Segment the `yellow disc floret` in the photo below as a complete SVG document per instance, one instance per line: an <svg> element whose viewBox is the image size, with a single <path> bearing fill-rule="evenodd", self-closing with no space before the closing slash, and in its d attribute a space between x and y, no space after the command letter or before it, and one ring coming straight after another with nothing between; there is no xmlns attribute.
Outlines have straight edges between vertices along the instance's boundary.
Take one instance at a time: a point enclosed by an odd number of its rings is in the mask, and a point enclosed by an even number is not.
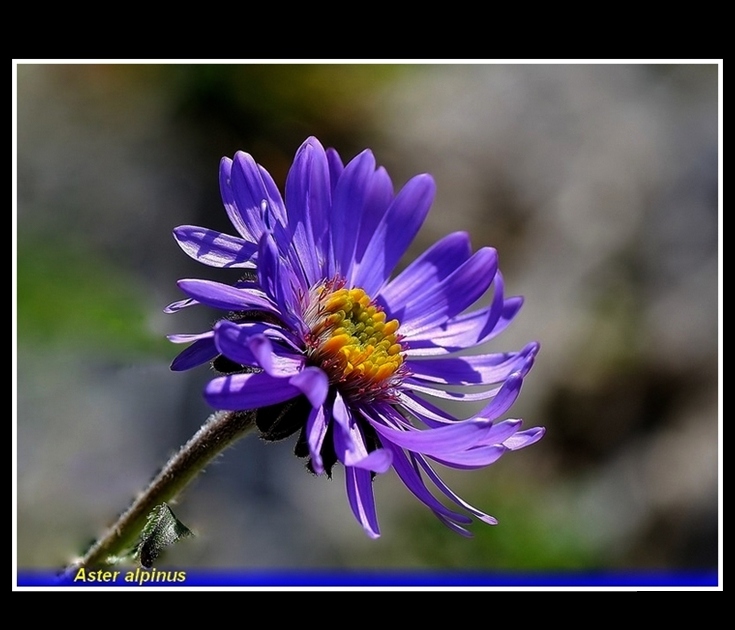
<svg viewBox="0 0 735 630"><path fill-rule="evenodd" d="M345 394L356 397L373 399L382 395L390 395L390 390L403 375L401 368L404 362L403 347L398 334L399 322L395 319L387 321L385 312L360 288L346 288L336 287L333 281L316 286L310 293L310 303L306 313L306 319L311 328L309 339L311 360L328 374L331 382L338 384Z"/></svg>

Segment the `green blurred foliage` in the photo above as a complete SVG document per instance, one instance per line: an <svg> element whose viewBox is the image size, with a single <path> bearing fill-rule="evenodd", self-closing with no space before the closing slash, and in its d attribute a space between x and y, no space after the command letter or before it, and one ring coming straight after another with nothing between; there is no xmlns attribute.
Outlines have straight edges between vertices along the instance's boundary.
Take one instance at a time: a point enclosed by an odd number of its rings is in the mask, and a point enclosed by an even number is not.
<svg viewBox="0 0 735 630"><path fill-rule="evenodd" d="M148 355L166 356L170 354L170 345L162 335L152 333L146 322L146 315L150 309L135 276L109 264L82 246L59 242L35 242L28 240L18 243L17 301L18 344L45 346L51 351L63 348L84 351L116 357Z"/></svg>
<svg viewBox="0 0 735 630"><path fill-rule="evenodd" d="M294 150L308 135L315 135L327 146L339 146L343 156L350 156L364 148L364 144L375 134L375 100L388 84L416 71L418 66L381 64L205 64L150 67L144 76L176 97L173 117L189 133L191 138L204 152L212 150L219 156L243 149L258 157L259 163L268 164L268 170L278 183L283 181Z"/></svg>
<svg viewBox="0 0 735 630"><path fill-rule="evenodd" d="M428 511L412 505L392 528L388 544L372 551L368 557L360 558L359 563L377 566L410 566L417 563L426 567L480 570L510 570L529 571L590 569L600 566L600 552L583 533L583 527L575 528L566 515L553 515L544 507L547 488L529 485L529 479L500 474L499 470L492 470L493 487L472 494L470 503L485 508L499 520L499 526L491 526L477 521L468 527L474 537L468 538L451 534L445 526ZM469 500L468 492L459 491L460 495Z"/></svg>

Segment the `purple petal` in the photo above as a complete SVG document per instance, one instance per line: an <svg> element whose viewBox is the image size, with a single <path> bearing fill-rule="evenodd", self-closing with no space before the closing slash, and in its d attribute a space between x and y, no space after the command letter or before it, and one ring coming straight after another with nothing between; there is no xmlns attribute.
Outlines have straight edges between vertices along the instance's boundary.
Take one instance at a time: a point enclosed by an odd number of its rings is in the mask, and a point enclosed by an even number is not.
<svg viewBox="0 0 735 630"><path fill-rule="evenodd" d="M284 221L286 216L282 201L276 187L266 170L261 169L249 154L242 152L236 152L230 174L230 186L245 229L250 233L252 241L258 242L270 223L269 216L278 221Z"/></svg>
<svg viewBox="0 0 735 630"><path fill-rule="evenodd" d="M375 295L380 287L387 279L415 236L424 221L434 197L435 187L433 178L428 175L420 175L411 179L397 195L377 226L369 243L366 248L364 256L353 277L356 285L361 287L370 295Z"/></svg>
<svg viewBox="0 0 735 630"><path fill-rule="evenodd" d="M403 384L404 389L425 393L439 398L469 401L479 400L493 397L493 399L476 417L491 419L498 417L508 410L517 397L524 377L528 372L534 361L533 355L526 357L520 368L509 376L500 388L466 394L447 391L417 384L409 378Z"/></svg>
<svg viewBox="0 0 735 630"><path fill-rule="evenodd" d="M335 452L339 460L344 464L348 457L348 453L356 453L361 446L363 454L367 454L367 450L361 440L361 435L359 446L354 442L352 429L355 423L350 412L345 403L343 398L340 393L336 390L334 401L332 405L331 415L334 422L333 441Z"/></svg>
<svg viewBox="0 0 735 630"><path fill-rule="evenodd" d="M259 283L266 293L276 304L280 313L290 316L298 311L298 302L288 271L288 267L284 265L278 254L278 250L272 234L266 232L261 239L258 250L258 273Z"/></svg>
<svg viewBox="0 0 735 630"><path fill-rule="evenodd" d="M388 449L380 448L371 452L366 456L359 459L352 460L348 459L345 463L345 465L363 469L379 473L384 473L388 471L392 464L392 454Z"/></svg>
<svg viewBox="0 0 735 630"><path fill-rule="evenodd" d="M545 433L545 428L541 427L534 428L519 432L510 438L504 441L504 445L510 450L518 450L535 443L542 438Z"/></svg>
<svg viewBox="0 0 735 630"><path fill-rule="evenodd" d="M279 403L294 398L302 392L290 383L288 378L275 378L264 372L248 374L236 374L213 379L205 388L205 399L213 408L225 410L250 410Z"/></svg>
<svg viewBox="0 0 735 630"><path fill-rule="evenodd" d="M246 328L226 321L222 321L216 325L216 343L221 352L229 358L244 365L258 366L273 377L293 377L302 371L305 361L303 355L284 350L281 346L275 346L265 334L250 334Z"/></svg>
<svg viewBox="0 0 735 630"><path fill-rule="evenodd" d="M335 428L333 434L333 440L335 452L340 462L349 467L353 466L379 473L384 473L391 467L392 457L390 452L384 449L377 449L368 453L364 435L359 423L355 422L351 412L344 403L341 395L337 391L332 411L332 416L335 421Z"/></svg>
<svg viewBox="0 0 735 630"><path fill-rule="evenodd" d="M405 336L410 347L408 354L413 356L439 354L470 348L495 337L505 329L519 311L523 301L519 296L503 300L503 282L502 275L499 271L496 275L493 300L490 306L457 316L446 322L439 322L434 327L430 326Z"/></svg>
<svg viewBox="0 0 735 630"><path fill-rule="evenodd" d="M331 190L329 166L325 152L319 141L312 137L306 140L297 151L286 181L286 206L288 210L288 227L292 240L291 252L293 268L301 267L310 287L321 279L324 265L328 265L331 255L328 236L329 214L331 207Z"/></svg>
<svg viewBox="0 0 735 630"><path fill-rule="evenodd" d="M430 291L421 294L417 297L411 297L402 309L395 311L391 308L391 315L401 320L401 331L408 339L424 327L434 327L439 322L445 323L448 319L459 314L477 301L489 288L497 271L497 252L492 248L482 248L440 282L432 286Z"/></svg>
<svg viewBox="0 0 735 630"><path fill-rule="evenodd" d="M494 423L492 429L483 441L483 445L505 445L505 443L509 438L517 433L522 421L518 419L510 419L503 421Z"/></svg>
<svg viewBox="0 0 735 630"><path fill-rule="evenodd" d="M318 367L306 367L299 373L289 379L289 383L299 389L307 398L314 407L321 407L325 402L329 388L329 383L327 375Z"/></svg>
<svg viewBox="0 0 735 630"><path fill-rule="evenodd" d="M468 530L466 528L462 527L446 517L441 514L434 512L434 514L440 521L444 525L456 533L466 538L473 538L473 534Z"/></svg>
<svg viewBox="0 0 735 630"><path fill-rule="evenodd" d="M185 299L176 301L168 305L163 311L168 314L174 313L185 308L199 304L197 301L190 298Z"/></svg>
<svg viewBox="0 0 735 630"><path fill-rule="evenodd" d="M328 148L325 153L327 158L331 184L331 189L334 193L334 189L344 169L343 163L337 151L332 148Z"/></svg>
<svg viewBox="0 0 735 630"><path fill-rule="evenodd" d="M245 240L201 227L185 225L177 228L173 231L174 236L179 245L186 254L204 264L216 267L254 268L253 259L257 251L255 244Z"/></svg>
<svg viewBox="0 0 735 630"><path fill-rule="evenodd" d="M178 285L187 295L208 306L219 309L240 311L245 310L257 310L269 312L277 315L278 311L271 301L247 289L241 289L209 280L193 279L178 280Z"/></svg>
<svg viewBox="0 0 735 630"><path fill-rule="evenodd" d="M490 420L494 420L506 413L518 397L523 381L523 376L519 373L513 373L503 384L495 398L478 413L476 417L485 418Z"/></svg>
<svg viewBox="0 0 735 630"><path fill-rule="evenodd" d="M452 385L476 385L497 383L503 380L523 365L527 356L537 351L539 344L531 343L519 352L482 355L470 355L452 358L423 358L419 360L408 360L406 364L413 378L422 381Z"/></svg>
<svg viewBox="0 0 735 630"><path fill-rule="evenodd" d="M267 170L260 165L258 166L261 181L266 194L265 198L268 203L268 209L272 216L281 225L286 226L288 220L287 211L280 192L277 186L270 175Z"/></svg>
<svg viewBox="0 0 735 630"><path fill-rule="evenodd" d="M378 538L380 533L375 506L371 476L371 472L347 466L345 473L346 483L346 491L349 503L354 515L369 537Z"/></svg>
<svg viewBox="0 0 735 630"><path fill-rule="evenodd" d="M458 420L443 410L431 404L425 400L408 391L403 391L398 394L398 398L402 406L426 425L430 427L436 427L456 423Z"/></svg>
<svg viewBox="0 0 735 630"><path fill-rule="evenodd" d="M335 452L340 462L349 467L355 467L379 473L384 473L391 467L392 455L390 451L381 448L368 452L363 431L359 424L354 421L346 408L341 408L333 414L335 418L339 417L333 435ZM347 413L347 419L343 415Z"/></svg>
<svg viewBox="0 0 735 630"><path fill-rule="evenodd" d="M259 285L270 299L274 301L282 310L285 305L282 300L282 288L280 283L279 272L280 266L278 256L278 250L273 238L272 234L264 233L259 242L258 249L258 266L257 273Z"/></svg>
<svg viewBox="0 0 735 630"><path fill-rule="evenodd" d="M338 390L335 393L335 399L332 405L332 417L345 434L349 436L350 427L352 420L351 414L345 403L344 399Z"/></svg>
<svg viewBox="0 0 735 630"><path fill-rule="evenodd" d="M348 163L334 189L330 219L330 229L334 259L334 268L329 272L338 274L343 277L349 277L351 270L357 240L365 203L371 183L371 177L375 170L375 160L371 151L365 150Z"/></svg>
<svg viewBox="0 0 735 630"><path fill-rule="evenodd" d="M399 313L407 303L428 292L433 291L435 286L470 258L471 252L469 238L466 232L456 232L446 236L428 249L414 261L382 290L380 294L380 300L390 313Z"/></svg>
<svg viewBox="0 0 735 630"><path fill-rule="evenodd" d="M231 183L231 174L233 162L230 158L225 157L220 161L219 180L221 197L227 214L232 224L240 235L247 240L253 242L257 242L251 228L244 219L237 205Z"/></svg>
<svg viewBox="0 0 735 630"><path fill-rule="evenodd" d="M199 339L180 353L173 360L170 367L171 371L184 371L208 362L215 358L219 354L214 344L212 335L206 338Z"/></svg>
<svg viewBox="0 0 735 630"><path fill-rule="evenodd" d="M442 388L429 386L418 382L412 378L407 378L403 384L404 389L442 399L455 401L468 402L472 402L490 399L495 397L500 390L500 386L494 385L489 389L470 392L460 392L448 391Z"/></svg>
<svg viewBox="0 0 735 630"><path fill-rule="evenodd" d="M469 420L478 420L487 421L493 419L488 417L487 409L483 409L477 414L470 417L465 420L458 420L432 404L410 392L404 391L399 394L399 399L402 406L416 418L428 426L433 428L448 425L452 425ZM510 421L499 422L493 424L494 430L498 427L503 426L504 422L512 422ZM384 415L390 416L390 409L380 409ZM498 437L494 437L497 442L501 441Z"/></svg>
<svg viewBox="0 0 735 630"><path fill-rule="evenodd" d="M383 167L379 167L372 176L369 189L367 190L355 250L352 270L347 278L354 287L354 277L359 266L363 260L367 248L378 226L394 199L392 182L387 172Z"/></svg>
<svg viewBox="0 0 735 630"><path fill-rule="evenodd" d="M487 524L494 525L498 523L497 519L479 510L470 504L463 500L450 489L441 479L422 457L415 457L418 463L437 487L442 492L453 501L473 514Z"/></svg>
<svg viewBox="0 0 735 630"><path fill-rule="evenodd" d="M454 424L423 430L397 430L367 416L371 425L380 435L383 445L387 441L409 450L426 454L439 455L454 453L465 450L482 442L492 429L492 423L486 420L470 420Z"/></svg>
<svg viewBox="0 0 735 630"><path fill-rule="evenodd" d="M303 356L300 350L294 343L293 339L282 329L266 322L249 321L237 323L222 319L215 325L214 330L221 337L227 335L227 339L221 338L217 343L224 348L226 343L227 351L219 350L225 354L232 352L236 352L239 347L247 346L249 338L254 335L263 335L271 341L278 344L278 355L296 362L300 366L303 362ZM240 362L236 357L230 356L232 360Z"/></svg>
<svg viewBox="0 0 735 630"><path fill-rule="evenodd" d="M252 335L250 331L226 320L221 320L216 324L214 329L215 337L215 343L219 352L231 360L244 366L252 366L263 367L251 349L248 342Z"/></svg>
<svg viewBox="0 0 735 630"><path fill-rule="evenodd" d="M274 373L273 346L268 338L261 334L251 335L247 340L247 344L248 348L252 353L256 360L258 365L266 372L272 376L276 376Z"/></svg>
<svg viewBox="0 0 735 630"><path fill-rule="evenodd" d="M175 334L167 335L167 339L173 343L191 343L198 340L202 339L213 338L213 332L214 331L210 330L205 332L193 334L189 333L181 334Z"/></svg>
<svg viewBox="0 0 735 630"><path fill-rule="evenodd" d="M319 475L324 472L323 461L321 455L321 450L328 427L328 422L324 406L311 409L306 426L306 436L310 452L312 468L315 474Z"/></svg>
<svg viewBox="0 0 735 630"><path fill-rule="evenodd" d="M484 446L469 450L448 455L439 456L429 455L434 460L443 465L454 468L470 470L488 466L496 462L508 449L501 445L494 445L490 446Z"/></svg>
<svg viewBox="0 0 735 630"><path fill-rule="evenodd" d="M430 493L420 475L414 466L409 462L404 452L398 447L389 443L385 446L393 452L393 467L404 484L417 498L431 509L437 516L442 515L455 523L461 523L468 524L472 522L470 518L462 514L453 511L442 504Z"/></svg>

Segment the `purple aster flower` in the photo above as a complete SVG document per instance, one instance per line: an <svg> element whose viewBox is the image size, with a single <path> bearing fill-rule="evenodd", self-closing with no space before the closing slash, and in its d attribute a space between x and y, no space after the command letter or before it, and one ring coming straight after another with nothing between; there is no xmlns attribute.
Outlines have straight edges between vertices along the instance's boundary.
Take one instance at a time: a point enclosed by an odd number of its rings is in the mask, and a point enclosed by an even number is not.
<svg viewBox="0 0 735 630"><path fill-rule="evenodd" d="M469 536L470 514L491 525L498 521L459 498L434 471L433 462L461 470L490 466L506 452L530 445L542 438L544 428L520 429L520 419L501 420L517 397L540 345L534 341L515 353L463 354L500 334L522 306L521 297L505 297L495 249L484 247L473 254L467 233L455 232L440 240L394 278L390 276L427 216L436 189L430 175L416 175L396 195L388 174L366 149L345 166L337 153L309 137L298 150L286 181L285 202L267 171L243 151L220 161L220 187L225 208L238 237L195 226L180 226L173 234L185 253L208 266L242 268L243 276L233 285L198 279L183 279L177 284L188 297L167 307L170 312L198 303L228 312L212 329L197 335L172 335L171 341L191 344L172 361L173 370L184 370L210 361L220 375L209 382L203 395L217 410L256 411L257 425L265 439L276 440L299 432L295 454L309 458L307 466L313 473L330 475L335 462L345 465L346 491L351 510L370 537L380 536L372 485L375 475L393 468L408 489L452 530ZM484 401L484 408L464 419L454 417L435 402L444 401ZM493 287L489 305L472 306ZM436 497L443 496L452 509Z"/></svg>

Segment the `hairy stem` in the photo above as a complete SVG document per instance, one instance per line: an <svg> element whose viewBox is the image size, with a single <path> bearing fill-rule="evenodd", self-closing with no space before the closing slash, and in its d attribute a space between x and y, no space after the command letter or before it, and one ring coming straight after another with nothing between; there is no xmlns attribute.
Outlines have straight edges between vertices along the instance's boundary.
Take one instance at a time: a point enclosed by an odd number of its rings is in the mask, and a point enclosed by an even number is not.
<svg viewBox="0 0 735 630"><path fill-rule="evenodd" d="M82 558L75 561L65 569L63 576L69 576L81 567L98 567L112 564L115 557L128 551L134 546L150 512L157 506L176 497L199 472L221 452L255 427L255 412L219 412L212 414L197 432L167 463L146 488L120 516L116 522L89 548Z"/></svg>

